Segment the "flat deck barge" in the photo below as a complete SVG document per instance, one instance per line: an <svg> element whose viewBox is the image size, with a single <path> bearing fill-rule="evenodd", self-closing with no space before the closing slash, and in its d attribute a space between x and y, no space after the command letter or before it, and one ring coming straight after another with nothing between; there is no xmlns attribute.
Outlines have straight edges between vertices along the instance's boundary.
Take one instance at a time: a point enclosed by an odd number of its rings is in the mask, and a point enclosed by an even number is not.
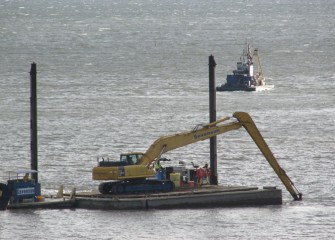
<svg viewBox="0 0 335 240"><path fill-rule="evenodd" d="M64 194L64 197L60 199L51 199L45 198L43 202L38 202L14 204L9 204L7 209L26 209L33 208L56 209L73 208L99 210L136 210L159 209L177 209L202 208L221 207L267 205L278 205L282 204L282 191L274 187L265 187L261 188L255 187L205 185L204 186L191 188L187 187L181 187L172 192L162 193L115 195L108 195L97 192L79 192L70 198L70 194Z"/></svg>
<svg viewBox="0 0 335 240"><path fill-rule="evenodd" d="M76 208L93 209L123 210L159 209L198 208L218 207L241 206L266 205L275 205L282 204L282 191L274 187L265 187L261 189L257 187L225 186L208 185L197 188L181 188L172 192L135 195L117 195L113 196L96 193L80 193L76 195Z"/></svg>

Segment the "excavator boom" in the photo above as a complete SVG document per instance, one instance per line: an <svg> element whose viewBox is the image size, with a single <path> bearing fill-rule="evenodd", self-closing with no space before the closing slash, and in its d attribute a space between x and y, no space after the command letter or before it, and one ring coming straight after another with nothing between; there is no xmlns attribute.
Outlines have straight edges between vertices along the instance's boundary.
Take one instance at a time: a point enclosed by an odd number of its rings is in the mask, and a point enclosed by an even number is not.
<svg viewBox="0 0 335 240"><path fill-rule="evenodd" d="M200 129L195 129L191 131L158 138L149 148L146 152L141 160L141 164L145 165L149 167L151 163L161 156L164 153L196 142L205 140L223 133L230 131L239 129L243 125L237 121L219 125L219 123L229 120L231 118L225 118L220 120L213 123L202 126Z"/></svg>

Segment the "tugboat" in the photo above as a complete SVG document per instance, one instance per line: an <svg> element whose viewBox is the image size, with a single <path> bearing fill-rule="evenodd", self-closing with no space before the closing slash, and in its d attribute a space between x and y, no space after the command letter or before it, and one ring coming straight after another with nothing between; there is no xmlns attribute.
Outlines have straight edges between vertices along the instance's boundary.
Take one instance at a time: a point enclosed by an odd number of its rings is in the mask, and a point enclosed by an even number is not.
<svg viewBox="0 0 335 240"><path fill-rule="evenodd" d="M237 69L233 70L233 74L228 74L226 80L227 82L221 85L216 87L216 91L252 91L263 90L273 88L273 86L266 86L265 79L261 67L257 47L254 52L251 56L250 45L247 41L246 43L246 49L244 49L239 62L237 62ZM257 59L256 63L257 67L255 72L254 69L253 58Z"/></svg>

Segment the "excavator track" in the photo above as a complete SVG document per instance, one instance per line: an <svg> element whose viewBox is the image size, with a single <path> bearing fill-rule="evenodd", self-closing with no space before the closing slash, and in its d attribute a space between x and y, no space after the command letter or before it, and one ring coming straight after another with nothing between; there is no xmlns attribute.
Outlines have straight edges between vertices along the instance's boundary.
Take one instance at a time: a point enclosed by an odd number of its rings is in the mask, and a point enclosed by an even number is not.
<svg viewBox="0 0 335 240"><path fill-rule="evenodd" d="M103 194L125 194L135 193L158 192L169 192L174 190L174 184L172 181L166 180L144 179L138 179L134 180L114 181L108 182L104 182L99 185L99 192Z"/></svg>

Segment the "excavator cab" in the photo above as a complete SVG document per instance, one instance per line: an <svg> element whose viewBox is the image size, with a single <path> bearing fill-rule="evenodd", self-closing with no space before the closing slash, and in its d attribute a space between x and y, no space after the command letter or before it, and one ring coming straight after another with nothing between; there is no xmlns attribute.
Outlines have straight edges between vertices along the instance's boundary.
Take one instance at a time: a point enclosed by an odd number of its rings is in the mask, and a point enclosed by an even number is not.
<svg viewBox="0 0 335 240"><path fill-rule="evenodd" d="M103 158L99 159L99 158L97 159L98 163L98 166L103 167L122 166L135 165L139 165L141 159L143 155L143 153L137 152L132 152L130 153L124 153L120 155L120 161L110 161L108 158L107 160Z"/></svg>
<svg viewBox="0 0 335 240"><path fill-rule="evenodd" d="M121 154L120 157L120 162L126 162L128 166L129 165L137 165L142 157L143 155L143 153L139 153L137 152L135 153L129 153Z"/></svg>

